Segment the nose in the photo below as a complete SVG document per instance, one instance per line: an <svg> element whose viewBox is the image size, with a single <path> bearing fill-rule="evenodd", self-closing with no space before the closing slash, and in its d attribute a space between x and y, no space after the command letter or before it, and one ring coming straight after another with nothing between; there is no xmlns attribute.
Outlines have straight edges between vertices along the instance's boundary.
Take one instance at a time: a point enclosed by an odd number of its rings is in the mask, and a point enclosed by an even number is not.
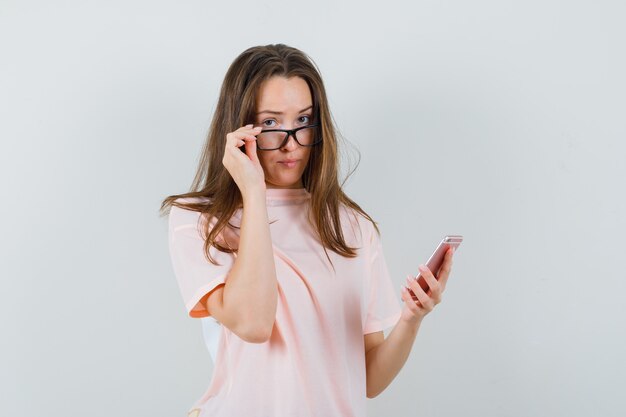
<svg viewBox="0 0 626 417"><path fill-rule="evenodd" d="M295 135L291 133L287 139L287 143L284 144L281 149L288 150L286 151L291 151L297 149L299 146L295 139Z"/></svg>

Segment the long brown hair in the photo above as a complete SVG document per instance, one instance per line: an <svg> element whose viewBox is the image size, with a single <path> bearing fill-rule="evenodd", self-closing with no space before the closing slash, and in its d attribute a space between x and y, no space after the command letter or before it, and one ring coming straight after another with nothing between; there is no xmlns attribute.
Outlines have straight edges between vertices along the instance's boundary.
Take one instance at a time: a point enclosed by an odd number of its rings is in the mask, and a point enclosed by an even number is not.
<svg viewBox="0 0 626 417"><path fill-rule="evenodd" d="M257 93L261 84L272 76L299 77L307 81L313 100L313 119L320 124L322 139L321 144L312 148L308 164L302 176L303 187L311 194L311 216L309 220L315 230L329 260L327 248L342 256L351 258L357 256L355 249L346 245L340 222L340 204L347 206L371 221L377 233L380 233L375 221L343 192L338 177L339 156L336 131L329 108L323 81L316 65L310 57L298 49L282 44L250 47L236 58L227 71L192 186L188 193L168 196L163 202L160 209L161 215L168 214L172 205L189 210L201 212L208 219L217 219L210 231L210 222L206 222L204 228L205 243L204 252L209 261L216 264L209 252L210 245L227 253L237 252L237 248L222 245L218 237L225 227L234 227L229 221L236 210L242 206L242 198L239 188L222 163L227 134L243 126L254 122ZM198 202L173 200L192 197L209 197Z"/></svg>

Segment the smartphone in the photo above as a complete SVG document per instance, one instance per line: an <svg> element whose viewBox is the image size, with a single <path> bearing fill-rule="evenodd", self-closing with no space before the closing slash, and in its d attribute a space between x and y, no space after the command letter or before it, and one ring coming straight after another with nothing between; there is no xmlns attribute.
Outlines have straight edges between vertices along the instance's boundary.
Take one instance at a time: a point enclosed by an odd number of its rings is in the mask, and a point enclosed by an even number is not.
<svg viewBox="0 0 626 417"><path fill-rule="evenodd" d="M463 236L459 235L446 235L439 244L428 260L426 265L436 278L439 269L442 265L447 251L450 247L455 247L455 252L463 240ZM428 293L429 287L424 277L418 272L416 278L419 284L424 291ZM417 298L414 293L409 288L409 292L415 300Z"/></svg>

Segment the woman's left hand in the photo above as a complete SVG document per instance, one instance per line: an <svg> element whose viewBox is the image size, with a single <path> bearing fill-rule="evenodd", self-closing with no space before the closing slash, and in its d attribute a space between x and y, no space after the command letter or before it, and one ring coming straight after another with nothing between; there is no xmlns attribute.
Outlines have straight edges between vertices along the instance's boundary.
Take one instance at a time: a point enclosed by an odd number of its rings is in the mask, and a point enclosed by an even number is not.
<svg viewBox="0 0 626 417"><path fill-rule="evenodd" d="M402 292L401 297L404 302L405 306L402 312L401 319L412 323L419 322L429 313L433 310L435 306L441 302L442 294L445 288L451 269L453 262L453 251L451 247L446 253L444 261L437 274L437 279L433 274L425 265L420 265L420 271L429 287L428 292L425 292L415 278L409 275L407 278L407 285L413 292L418 299L415 300L405 286L402 286Z"/></svg>

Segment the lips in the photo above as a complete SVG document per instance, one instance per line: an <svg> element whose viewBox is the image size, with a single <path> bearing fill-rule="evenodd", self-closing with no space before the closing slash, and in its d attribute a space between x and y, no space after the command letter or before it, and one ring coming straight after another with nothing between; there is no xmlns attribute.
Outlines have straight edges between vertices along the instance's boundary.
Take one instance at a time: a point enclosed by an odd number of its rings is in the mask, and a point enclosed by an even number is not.
<svg viewBox="0 0 626 417"><path fill-rule="evenodd" d="M283 165L283 166L287 168L291 168L295 167L299 160L295 159L288 159L280 161L277 162Z"/></svg>

